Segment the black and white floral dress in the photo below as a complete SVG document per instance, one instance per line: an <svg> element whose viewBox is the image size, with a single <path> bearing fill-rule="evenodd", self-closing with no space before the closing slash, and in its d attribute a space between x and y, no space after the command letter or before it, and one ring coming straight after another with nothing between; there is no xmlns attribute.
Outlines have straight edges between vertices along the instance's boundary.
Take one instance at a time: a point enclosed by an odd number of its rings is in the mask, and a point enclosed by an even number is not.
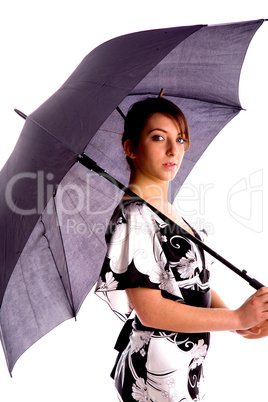
<svg viewBox="0 0 268 402"><path fill-rule="evenodd" d="M119 204L112 217L106 235L108 250L96 288L96 294L108 303L110 307L120 318L126 322L119 336L116 347L119 352L117 360L112 374L118 393L119 400L124 402L139 401L163 402L202 401L204 395L202 387L203 379L203 363L209 347L209 333L178 333L144 327L136 316L126 290L128 288L145 287L153 289L160 289L163 297L185 304L209 308L211 300L209 281L209 266L211 262L206 259L202 250L187 238L182 236L172 234L172 227L166 223L145 204L131 200L127 200ZM201 237L195 232L196 237Z"/></svg>

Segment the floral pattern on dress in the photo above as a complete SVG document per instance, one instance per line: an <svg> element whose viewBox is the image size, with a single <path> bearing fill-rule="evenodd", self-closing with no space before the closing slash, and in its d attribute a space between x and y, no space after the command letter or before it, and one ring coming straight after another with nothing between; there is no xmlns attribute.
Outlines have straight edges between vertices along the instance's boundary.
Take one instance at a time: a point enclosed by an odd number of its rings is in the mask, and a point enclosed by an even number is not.
<svg viewBox="0 0 268 402"><path fill-rule="evenodd" d="M209 333L190 334L184 333L177 333L144 327L136 315L131 322L128 320L133 310L133 307L127 293L126 288L145 287L160 290L163 297L171 299L177 302L202 307L210 307L209 269L211 262L206 259L204 252L186 237L173 234L171 226L165 222L144 203L129 200L121 203L114 212L106 233L107 253L96 289L96 294L107 302L116 315L126 322L118 339L117 346L119 353L113 372L116 387L122 401L156 402L179 401L201 401L202 397L203 371L203 363L209 347ZM195 232L195 236L201 237Z"/></svg>

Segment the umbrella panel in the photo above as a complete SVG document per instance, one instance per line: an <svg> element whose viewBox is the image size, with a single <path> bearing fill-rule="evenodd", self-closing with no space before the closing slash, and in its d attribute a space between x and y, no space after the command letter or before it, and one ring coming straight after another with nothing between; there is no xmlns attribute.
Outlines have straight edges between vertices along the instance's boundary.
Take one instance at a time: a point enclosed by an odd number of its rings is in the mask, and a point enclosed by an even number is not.
<svg viewBox="0 0 268 402"><path fill-rule="evenodd" d="M159 88L166 88L164 95L195 99L203 101L221 104L241 108L238 91L240 73L246 51L254 34L262 22L260 21L253 21L236 24L225 24L218 26L208 26L194 33L186 39L178 46L171 51L161 62L157 64L137 86L132 90L131 94L159 94ZM241 45L243 42L243 51L241 51Z"/></svg>

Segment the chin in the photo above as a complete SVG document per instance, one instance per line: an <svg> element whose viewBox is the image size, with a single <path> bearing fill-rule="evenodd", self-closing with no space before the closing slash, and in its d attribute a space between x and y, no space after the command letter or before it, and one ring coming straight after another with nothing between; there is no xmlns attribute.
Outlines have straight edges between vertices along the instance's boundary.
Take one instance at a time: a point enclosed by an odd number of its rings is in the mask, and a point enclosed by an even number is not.
<svg viewBox="0 0 268 402"><path fill-rule="evenodd" d="M171 181L176 177L177 173L177 171L172 173L171 173L167 175L165 180L164 181L170 182Z"/></svg>

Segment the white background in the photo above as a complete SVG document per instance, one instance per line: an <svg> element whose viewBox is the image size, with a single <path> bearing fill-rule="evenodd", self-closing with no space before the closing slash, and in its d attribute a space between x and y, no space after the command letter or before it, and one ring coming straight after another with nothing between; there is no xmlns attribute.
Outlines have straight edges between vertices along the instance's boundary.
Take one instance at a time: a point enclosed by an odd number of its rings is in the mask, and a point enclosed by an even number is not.
<svg viewBox="0 0 268 402"><path fill-rule="evenodd" d="M205 23L209 24L268 18L268 4L262 0L247 2L239 0L212 1L149 0L121 1L49 0L45 2L26 0L10 0L2 3L0 11L1 70L0 79L0 166L7 159L23 126L23 120L12 111L16 107L28 115L56 91L90 50L110 38L127 33L146 29ZM195 225L203 223L210 233L218 252L262 282L268 285L267 246L267 170L267 117L268 61L267 57L268 21L256 33L249 49L241 76L240 97L242 105L247 111L239 114L221 133L213 143L188 179L180 198L175 203L187 220ZM29 402L116 401L112 382L108 376L116 355L112 348L122 324L94 294L90 294L79 313L77 322L71 320L58 327L37 343L20 358L13 371L13 379L9 377L2 350L0 350L0 379L1 401L10 402L25 401ZM267 382L268 340L248 341L230 333L212 334L212 343L206 366L207 402L240 401L268 401ZM213 271L213 285L230 307L236 308L253 293L253 288L218 262Z"/></svg>

